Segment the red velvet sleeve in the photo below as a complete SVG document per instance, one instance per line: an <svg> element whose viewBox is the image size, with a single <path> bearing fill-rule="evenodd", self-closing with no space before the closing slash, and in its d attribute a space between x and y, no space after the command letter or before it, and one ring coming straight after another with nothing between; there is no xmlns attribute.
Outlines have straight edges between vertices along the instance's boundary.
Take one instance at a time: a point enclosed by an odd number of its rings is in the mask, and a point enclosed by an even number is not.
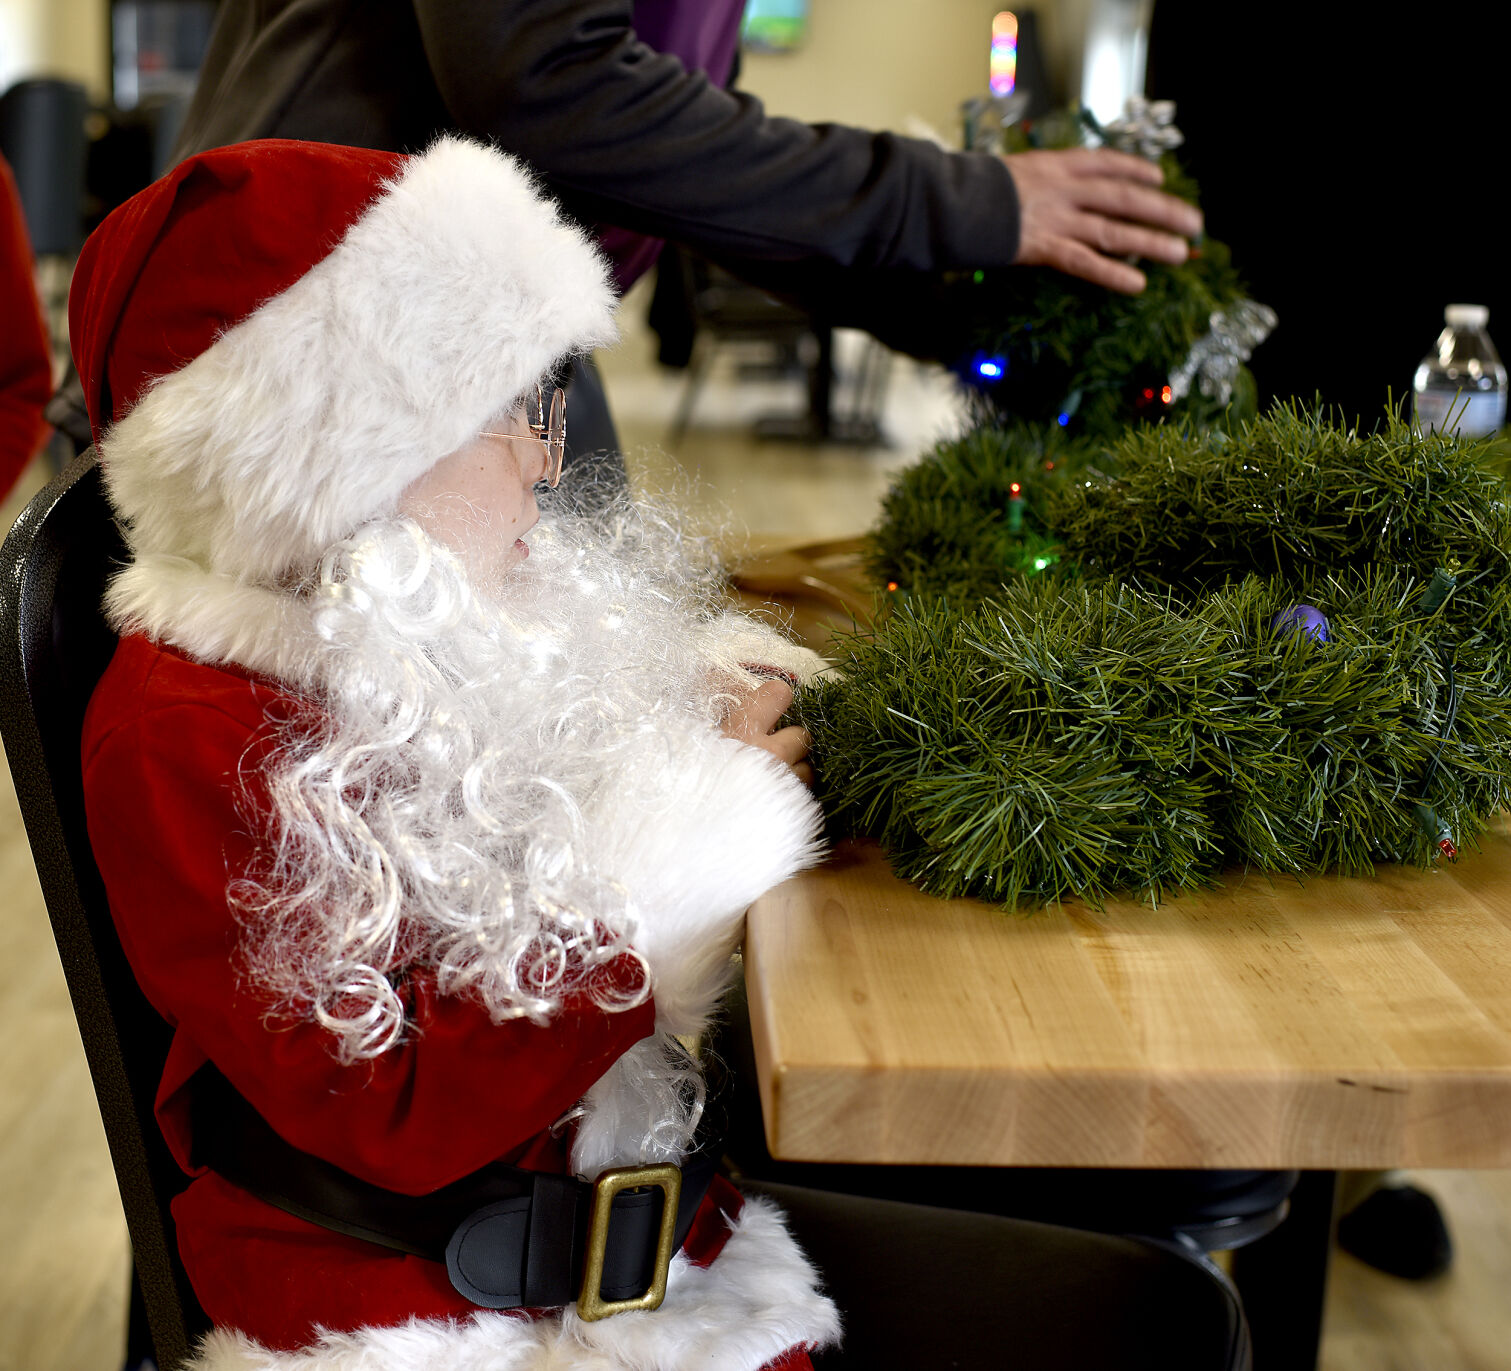
<svg viewBox="0 0 1511 1371"><path fill-rule="evenodd" d="M85 737L85 783L90 835L125 949L145 993L178 1033L216 1065L289 1142L375 1183L410 1193L425 1193L499 1157L515 1155L555 1121L629 1045L653 1031L652 1006L609 1015L586 1001L568 1002L544 1028L519 1019L497 1025L471 1000L440 996L428 975L414 976L416 1032L374 1062L344 1067L335 1060L328 1035L313 1024L274 1029L266 1022L266 1004L238 975L240 929L227 905L228 874L243 870L253 842L239 800L239 767L255 746L271 691L165 656L166 674L191 688L147 688L121 671L121 653L96 695ZM197 693L188 671L230 686Z"/></svg>

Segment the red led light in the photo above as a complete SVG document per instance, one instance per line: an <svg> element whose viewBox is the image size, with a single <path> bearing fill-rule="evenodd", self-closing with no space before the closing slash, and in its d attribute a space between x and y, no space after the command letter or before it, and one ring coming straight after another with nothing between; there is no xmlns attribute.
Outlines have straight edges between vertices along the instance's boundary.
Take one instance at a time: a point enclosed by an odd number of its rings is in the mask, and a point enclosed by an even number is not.
<svg viewBox="0 0 1511 1371"><path fill-rule="evenodd" d="M1164 404L1168 404L1172 403L1173 397L1172 386L1166 385L1162 388L1161 395L1161 399Z"/></svg>
<svg viewBox="0 0 1511 1371"><path fill-rule="evenodd" d="M1154 397L1155 391L1151 388L1146 388L1143 393L1145 400L1152 400Z"/></svg>
<svg viewBox="0 0 1511 1371"><path fill-rule="evenodd" d="M1021 487L1020 483L1015 482L1010 484L1010 494L1014 497L1018 497L1021 493Z"/></svg>
<svg viewBox="0 0 1511 1371"><path fill-rule="evenodd" d="M888 581L886 586L887 592L896 592L899 588L899 584L895 581Z"/></svg>

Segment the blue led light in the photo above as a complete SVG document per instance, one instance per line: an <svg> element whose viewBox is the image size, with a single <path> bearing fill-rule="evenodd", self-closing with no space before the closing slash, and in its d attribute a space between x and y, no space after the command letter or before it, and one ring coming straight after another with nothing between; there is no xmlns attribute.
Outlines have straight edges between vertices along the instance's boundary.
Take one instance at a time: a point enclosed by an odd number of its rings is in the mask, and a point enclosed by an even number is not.
<svg viewBox="0 0 1511 1371"><path fill-rule="evenodd" d="M1067 413L1062 413L1057 416L1057 423L1063 427L1068 425L1071 416Z"/></svg>
<svg viewBox="0 0 1511 1371"><path fill-rule="evenodd" d="M988 358L977 363L977 371L980 376L994 379L1002 376L1005 369L1001 360L993 358Z"/></svg>

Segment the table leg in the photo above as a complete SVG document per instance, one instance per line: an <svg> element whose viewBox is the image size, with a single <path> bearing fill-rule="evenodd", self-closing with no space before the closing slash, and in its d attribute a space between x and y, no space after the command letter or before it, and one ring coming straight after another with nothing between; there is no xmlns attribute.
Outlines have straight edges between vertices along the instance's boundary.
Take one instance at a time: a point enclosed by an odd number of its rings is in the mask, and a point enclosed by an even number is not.
<svg viewBox="0 0 1511 1371"><path fill-rule="evenodd" d="M1328 1269L1335 1222L1337 1173L1333 1171L1303 1171L1290 1199L1290 1212L1285 1221L1264 1238L1233 1252L1232 1274L1243 1301L1251 1329L1255 1371L1309 1371L1318 1364Z"/></svg>

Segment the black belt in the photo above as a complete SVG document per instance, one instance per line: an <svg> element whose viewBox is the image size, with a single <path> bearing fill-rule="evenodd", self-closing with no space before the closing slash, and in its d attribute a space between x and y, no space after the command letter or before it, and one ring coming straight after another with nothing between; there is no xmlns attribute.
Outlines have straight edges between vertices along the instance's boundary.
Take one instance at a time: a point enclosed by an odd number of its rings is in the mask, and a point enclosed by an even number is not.
<svg viewBox="0 0 1511 1371"><path fill-rule="evenodd" d="M580 1318L593 1319L628 1309L656 1309L664 1296L669 1260L685 1239L716 1168L716 1157L704 1153L682 1166L616 1167L593 1182L495 1163L425 1196L409 1196L374 1186L286 1143L213 1066L197 1073L192 1086L195 1159L235 1185L283 1211L332 1231L447 1265L453 1287L469 1301L491 1309L556 1307L576 1301Z"/></svg>

